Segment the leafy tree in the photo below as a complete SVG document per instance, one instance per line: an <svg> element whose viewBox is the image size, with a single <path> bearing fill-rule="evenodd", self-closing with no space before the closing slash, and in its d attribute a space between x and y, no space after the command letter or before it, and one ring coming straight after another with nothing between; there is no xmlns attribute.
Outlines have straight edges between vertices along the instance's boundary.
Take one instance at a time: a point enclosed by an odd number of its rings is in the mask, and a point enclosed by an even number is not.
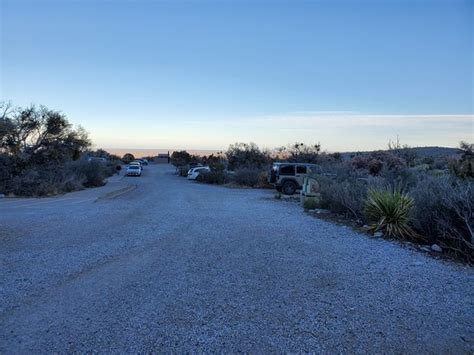
<svg viewBox="0 0 474 355"><path fill-rule="evenodd" d="M134 155L130 153L126 153L122 158L122 161L127 164L135 160L135 159Z"/></svg>
<svg viewBox="0 0 474 355"><path fill-rule="evenodd" d="M314 163L318 163L321 149L321 145L319 143L312 145L307 145L303 143L296 142L294 144L284 147L279 148L279 151L282 158L287 160L291 162Z"/></svg>
<svg viewBox="0 0 474 355"><path fill-rule="evenodd" d="M185 166L189 164L193 161L193 157L186 151L182 150L184 151L174 151L171 156L170 159L171 164L178 168L179 167Z"/></svg>
<svg viewBox="0 0 474 355"><path fill-rule="evenodd" d="M230 145L228 149L225 154L227 158L228 162L228 168L232 170L245 167L252 168L262 168L266 165L270 163L270 159L269 155L265 152L261 151L255 143L237 143Z"/></svg>
<svg viewBox="0 0 474 355"><path fill-rule="evenodd" d="M40 196L76 190L86 186L96 186L103 183L103 179L111 173L109 167L102 164L92 164L79 159L91 145L87 132L82 127L74 127L63 113L42 106L38 107L32 105L26 108L14 107L11 103L0 102L0 193L28 196ZM95 180L88 179L91 174L95 175Z"/></svg>
<svg viewBox="0 0 474 355"><path fill-rule="evenodd" d="M69 159L75 160L79 158L82 152L86 150L91 144L86 131L82 127L75 128L69 122L64 114L58 111L51 110L43 106L38 107L32 106L23 109L21 108L13 108L10 104L4 103L0 103L0 109L2 113L0 116L0 153L15 157L15 159L20 160L28 165L49 164L56 162L63 162Z"/></svg>

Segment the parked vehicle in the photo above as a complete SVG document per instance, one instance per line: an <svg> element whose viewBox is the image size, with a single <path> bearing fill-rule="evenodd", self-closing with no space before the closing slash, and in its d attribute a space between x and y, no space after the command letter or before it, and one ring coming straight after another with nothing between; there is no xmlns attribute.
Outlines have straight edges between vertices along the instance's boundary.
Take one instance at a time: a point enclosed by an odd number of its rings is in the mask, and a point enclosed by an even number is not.
<svg viewBox="0 0 474 355"><path fill-rule="evenodd" d="M137 160L142 164L142 166L148 165L149 163L147 159L141 159Z"/></svg>
<svg viewBox="0 0 474 355"><path fill-rule="evenodd" d="M143 167L140 161L133 161L129 163L129 166L139 166L141 170L142 168L143 170Z"/></svg>
<svg viewBox="0 0 474 355"><path fill-rule="evenodd" d="M189 169L195 168L198 167L202 167L204 166L200 163L190 163L189 165Z"/></svg>
<svg viewBox="0 0 474 355"><path fill-rule="evenodd" d="M129 165L126 172L127 176L141 176L142 172L142 170L140 166L136 165Z"/></svg>
<svg viewBox="0 0 474 355"><path fill-rule="evenodd" d="M293 195L296 191L302 188L304 177L311 174L321 173L321 169L317 164L301 163L292 163L278 162L273 164L272 168L269 175L269 182L274 185L278 191L288 195Z"/></svg>
<svg viewBox="0 0 474 355"><path fill-rule="evenodd" d="M210 171L210 168L206 166L199 166L201 167L190 168L187 174L187 179L192 180L196 180L200 173L204 171Z"/></svg>

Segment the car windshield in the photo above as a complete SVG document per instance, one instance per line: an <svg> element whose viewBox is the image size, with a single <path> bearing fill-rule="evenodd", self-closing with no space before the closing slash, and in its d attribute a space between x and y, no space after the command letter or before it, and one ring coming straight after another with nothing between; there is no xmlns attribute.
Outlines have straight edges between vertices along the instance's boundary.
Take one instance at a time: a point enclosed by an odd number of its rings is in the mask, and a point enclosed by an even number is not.
<svg viewBox="0 0 474 355"><path fill-rule="evenodd" d="M136 165L133 165L129 166L129 169L138 169L140 168Z"/></svg>

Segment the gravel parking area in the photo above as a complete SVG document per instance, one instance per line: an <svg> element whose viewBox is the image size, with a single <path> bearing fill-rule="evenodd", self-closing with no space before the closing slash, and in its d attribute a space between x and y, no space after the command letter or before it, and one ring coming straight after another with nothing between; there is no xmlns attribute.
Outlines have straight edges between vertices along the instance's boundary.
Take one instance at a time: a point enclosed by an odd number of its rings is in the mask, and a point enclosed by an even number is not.
<svg viewBox="0 0 474 355"><path fill-rule="evenodd" d="M371 239L348 228L332 224L307 215L296 205L273 200L271 191L231 189L195 183L173 175L173 167L161 165L147 167L142 177L129 179L138 187L133 191L111 199L92 199L74 204L49 204L49 208L6 208L0 204L0 353L51 352L248 352L455 353L474 353L474 274L472 268L436 259L387 241Z"/></svg>

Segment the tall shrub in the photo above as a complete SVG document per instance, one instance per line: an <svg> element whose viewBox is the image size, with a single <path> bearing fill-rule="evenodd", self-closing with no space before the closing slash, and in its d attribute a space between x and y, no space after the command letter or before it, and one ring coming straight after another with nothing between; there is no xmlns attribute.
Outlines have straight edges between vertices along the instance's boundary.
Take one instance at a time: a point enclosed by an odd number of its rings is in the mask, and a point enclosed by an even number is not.
<svg viewBox="0 0 474 355"><path fill-rule="evenodd" d="M458 257L474 262L474 183L471 181L465 181L449 176L432 176L424 174L420 176L417 186L412 189L411 194L415 201L413 217L414 217L414 226L419 232L428 237L431 243L436 243L440 245L449 252Z"/></svg>

